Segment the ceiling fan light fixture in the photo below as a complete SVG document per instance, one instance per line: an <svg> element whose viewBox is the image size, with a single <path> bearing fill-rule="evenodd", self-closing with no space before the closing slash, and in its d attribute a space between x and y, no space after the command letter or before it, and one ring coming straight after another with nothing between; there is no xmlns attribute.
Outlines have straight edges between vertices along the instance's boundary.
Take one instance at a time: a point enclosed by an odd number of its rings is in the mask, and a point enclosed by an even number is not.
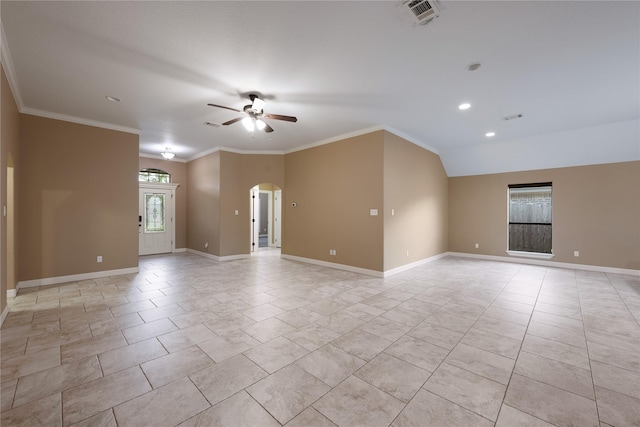
<svg viewBox="0 0 640 427"><path fill-rule="evenodd" d="M264 130L265 126L266 128L266 123L262 120L261 119L257 119L255 122L256 128L259 130Z"/></svg>
<svg viewBox="0 0 640 427"><path fill-rule="evenodd" d="M244 126L248 132L252 132L255 130L255 126L254 121L251 117L246 117L241 121Z"/></svg>
<svg viewBox="0 0 640 427"><path fill-rule="evenodd" d="M262 111L265 104L265 101L257 97L256 96L253 100L252 108L255 112L259 112Z"/></svg>
<svg viewBox="0 0 640 427"><path fill-rule="evenodd" d="M166 148L164 152L161 153L161 154L165 159L170 160L174 158L175 157L175 153L171 152L169 148Z"/></svg>

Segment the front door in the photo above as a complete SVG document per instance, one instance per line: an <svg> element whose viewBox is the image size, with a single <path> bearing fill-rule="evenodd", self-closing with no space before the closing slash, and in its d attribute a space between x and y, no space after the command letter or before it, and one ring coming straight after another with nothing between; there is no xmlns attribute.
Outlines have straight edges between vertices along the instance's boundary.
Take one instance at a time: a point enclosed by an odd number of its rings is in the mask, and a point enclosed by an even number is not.
<svg viewBox="0 0 640 427"><path fill-rule="evenodd" d="M173 220L172 215L173 209L172 205L173 201L171 189L154 188L144 188L141 186L139 193L139 255L146 255L172 252L173 246Z"/></svg>

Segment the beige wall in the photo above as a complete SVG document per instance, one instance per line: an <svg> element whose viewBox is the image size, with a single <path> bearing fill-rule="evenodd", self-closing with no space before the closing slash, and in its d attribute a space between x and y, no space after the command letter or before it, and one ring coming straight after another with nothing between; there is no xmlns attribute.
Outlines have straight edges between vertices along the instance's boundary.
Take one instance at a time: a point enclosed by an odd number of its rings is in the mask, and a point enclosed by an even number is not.
<svg viewBox="0 0 640 427"><path fill-rule="evenodd" d="M505 256L507 241L507 185L512 184L544 182L553 182L553 250L555 257L551 261L630 269L640 269L640 168L640 162L621 163L475 176L450 178L449 183L449 251ZM575 250L580 251L580 257L572 256ZM480 243L480 249L474 249L474 243Z"/></svg>
<svg viewBox="0 0 640 427"><path fill-rule="evenodd" d="M176 190L176 198L175 209L176 213L175 224L175 249L186 248L187 236L187 164L183 162L170 161L143 157L139 157L139 170L153 168L163 170L171 175L172 183L181 185Z"/></svg>
<svg viewBox="0 0 640 427"><path fill-rule="evenodd" d="M18 192L16 187L19 181L17 175L20 170L19 141L19 132L20 116L17 106L10 89L4 70L2 68L1 73L0 99L1 98L0 137L1 162L0 169L0 215L1 221L0 238L0 313L6 308L7 289L15 289L15 274L11 277L10 271L15 272L17 259L15 256L18 240L15 236L15 229L19 221L15 216ZM4 206L11 208L10 200L8 204L8 194L12 193L7 189L7 171L9 166L13 168L15 178L14 183L14 213L13 230L8 229L7 218L1 213ZM12 248L8 245L7 236L11 232L14 236Z"/></svg>
<svg viewBox="0 0 640 427"><path fill-rule="evenodd" d="M220 152L216 152L192 161L187 164L187 239L186 248L219 256L220 254ZM207 242L209 247L204 248Z"/></svg>
<svg viewBox="0 0 640 427"><path fill-rule="evenodd" d="M384 271L392 269L446 252L448 248L448 214L448 178L439 156L386 131L384 146Z"/></svg>
<svg viewBox="0 0 640 427"><path fill-rule="evenodd" d="M282 253L383 272L383 175L384 131L379 131L285 155L285 186L283 190L283 222ZM370 209L378 209L380 214L376 216L369 216ZM329 249L337 250L337 256L329 256ZM294 208L290 205L294 202L298 205Z"/></svg>
<svg viewBox="0 0 640 427"><path fill-rule="evenodd" d="M20 135L21 163L19 204L20 208L18 277L20 281L134 267L138 266L138 183L137 179L139 152L137 135L22 114L20 122ZM98 255L104 256L102 263L95 262Z"/></svg>
<svg viewBox="0 0 640 427"><path fill-rule="evenodd" d="M230 256L250 253L250 232L251 228L250 205L250 189L259 184L268 183L284 188L284 155L262 155L240 154L222 151L221 156L221 162L220 175L221 179L220 216L220 256ZM239 214L235 216L235 209Z"/></svg>

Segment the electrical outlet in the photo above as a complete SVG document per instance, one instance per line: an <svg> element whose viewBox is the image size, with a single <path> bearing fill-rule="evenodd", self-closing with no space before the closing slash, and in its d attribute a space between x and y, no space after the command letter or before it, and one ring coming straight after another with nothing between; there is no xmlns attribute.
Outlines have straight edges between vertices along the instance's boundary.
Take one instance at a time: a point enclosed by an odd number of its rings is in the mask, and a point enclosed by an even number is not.
<svg viewBox="0 0 640 427"><path fill-rule="evenodd" d="M406 256L409 257L409 250L406 251Z"/></svg>
<svg viewBox="0 0 640 427"><path fill-rule="evenodd" d="M97 263L102 263L103 261L103 257L101 256L97 256Z"/></svg>
<svg viewBox="0 0 640 427"><path fill-rule="evenodd" d="M479 243L475 243L475 248L478 249L479 247Z"/></svg>
<svg viewBox="0 0 640 427"><path fill-rule="evenodd" d="M574 257L579 257L580 255L579 251L574 251Z"/></svg>
<svg viewBox="0 0 640 427"><path fill-rule="evenodd" d="M207 247L208 248L209 245L208 242L205 242L204 246L206 250Z"/></svg>

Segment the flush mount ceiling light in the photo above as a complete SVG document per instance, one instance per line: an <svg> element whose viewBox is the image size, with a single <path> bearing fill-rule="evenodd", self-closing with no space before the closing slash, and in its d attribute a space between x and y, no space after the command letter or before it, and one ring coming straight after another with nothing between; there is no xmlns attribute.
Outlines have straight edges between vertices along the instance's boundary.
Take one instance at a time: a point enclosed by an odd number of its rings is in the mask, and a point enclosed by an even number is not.
<svg viewBox="0 0 640 427"><path fill-rule="evenodd" d="M466 110L470 108L471 106L471 104L466 102L461 104L458 107L458 109L462 110Z"/></svg>
<svg viewBox="0 0 640 427"><path fill-rule="evenodd" d="M488 132L484 135L487 137L492 137L496 135L495 132L489 131L491 132Z"/></svg>
<svg viewBox="0 0 640 427"><path fill-rule="evenodd" d="M161 153L161 154L165 159L170 160L174 158L175 157L175 153L171 152L171 150L167 147L164 152Z"/></svg>
<svg viewBox="0 0 640 427"><path fill-rule="evenodd" d="M105 96L105 97L108 101L115 102L120 102L121 100L119 98L111 96Z"/></svg>

